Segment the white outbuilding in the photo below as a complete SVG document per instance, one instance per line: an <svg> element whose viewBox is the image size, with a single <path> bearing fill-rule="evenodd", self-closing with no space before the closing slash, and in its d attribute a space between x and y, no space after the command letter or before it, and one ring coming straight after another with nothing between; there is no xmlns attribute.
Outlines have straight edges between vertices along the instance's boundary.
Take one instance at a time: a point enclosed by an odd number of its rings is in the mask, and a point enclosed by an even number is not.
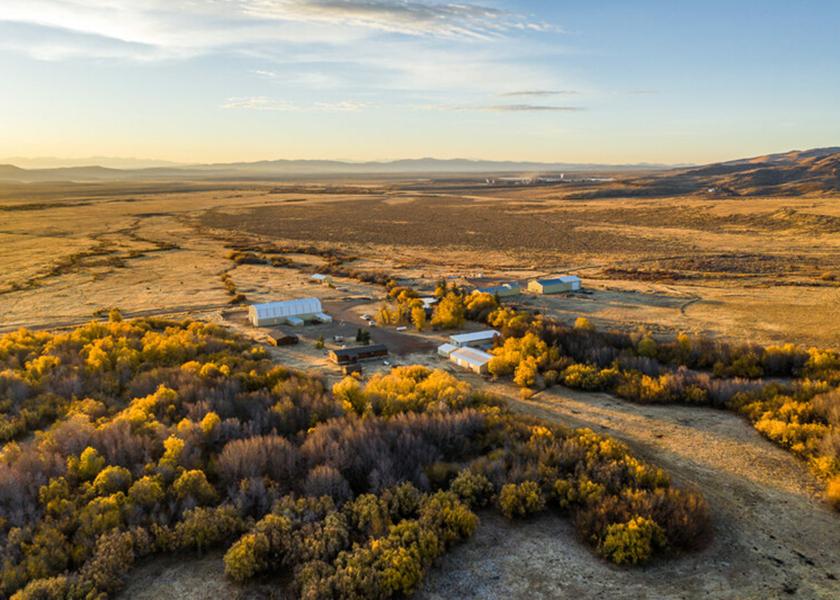
<svg viewBox="0 0 840 600"><path fill-rule="evenodd" d="M495 338L500 335L498 331L494 330L485 330L481 331L453 335L449 337L450 344L460 348L467 347L487 347L491 346Z"/></svg>
<svg viewBox="0 0 840 600"><path fill-rule="evenodd" d="M452 344L448 343L444 343L437 348L438 355L445 358L449 358L452 352L458 349L458 347Z"/></svg>
<svg viewBox="0 0 840 600"><path fill-rule="evenodd" d="M320 300L316 298L303 298L298 299L251 305L249 309L249 319L254 326L259 327L273 326L284 324L299 326L307 322L320 322L324 323L331 322L332 318L323 312Z"/></svg>
<svg viewBox="0 0 840 600"><path fill-rule="evenodd" d="M478 374L483 374L487 372L489 363L493 356L480 350L473 348L465 347L454 350L449 356L450 361L462 368L472 371Z"/></svg>

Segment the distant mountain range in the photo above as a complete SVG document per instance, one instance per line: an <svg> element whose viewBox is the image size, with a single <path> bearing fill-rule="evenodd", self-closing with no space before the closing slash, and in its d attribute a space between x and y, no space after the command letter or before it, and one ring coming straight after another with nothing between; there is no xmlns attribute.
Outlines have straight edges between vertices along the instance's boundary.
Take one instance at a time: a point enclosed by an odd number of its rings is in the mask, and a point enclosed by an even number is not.
<svg viewBox="0 0 840 600"><path fill-rule="evenodd" d="M599 197L689 195L732 196L830 194L840 193L840 146L782 153L699 166L670 166L651 164L611 165L580 163L554 163L421 158L379 162L353 162L322 160L284 160L186 165L173 164L130 169L83 165L54 168L26 169L9 164L0 164L0 181L31 182L200 181L263 181L328 176L441 176L499 174L534 175L564 173L610 173L610 178L584 185L572 194L578 197ZM131 163L132 159L118 159Z"/></svg>
<svg viewBox="0 0 840 600"><path fill-rule="evenodd" d="M23 182L152 180L268 180L279 178L337 175L423 175L446 174L595 172L646 172L665 169L670 166L649 164L617 165L554 163L421 158L379 162L352 162L321 160L277 160L249 162L161 166L127 169L112 168L95 165L52 168L25 169L11 164L0 164L0 180Z"/></svg>

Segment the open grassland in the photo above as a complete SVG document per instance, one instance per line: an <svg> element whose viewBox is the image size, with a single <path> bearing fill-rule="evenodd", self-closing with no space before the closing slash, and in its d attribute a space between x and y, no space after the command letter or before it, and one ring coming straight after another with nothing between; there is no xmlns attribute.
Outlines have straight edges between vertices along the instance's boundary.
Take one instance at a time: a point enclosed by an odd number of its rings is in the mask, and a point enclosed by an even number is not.
<svg viewBox="0 0 840 600"><path fill-rule="evenodd" d="M501 189L457 188L389 182L198 186L24 186L0 191L0 264L10 267L0 269L0 331L69 327L88 321L94 313L118 305L126 316L168 315L204 318L258 340L267 335L247 325L243 303L317 295L336 323L304 328L296 348L266 348L268 358L333 382L340 379L315 341L354 334L364 313L374 314L384 295L380 280L391 276L428 291L439 277L450 276L461 282L518 279L545 273L571 271L582 275L587 295L513 298L510 303L568 323L583 315L600 329L644 330L667 336L682 330L743 342L840 346L840 202L831 198L687 198L572 200L561 186ZM447 554L420 589L423 598L577 595L581 597L770 597L833 598L838 587L837 516L827 510L822 494L824 487L795 456L773 446L737 414L700 407L633 405L606 394L555 387L524 400L508 383L491 387L516 411L558 423L589 427L625 441L635 454L669 469L678 485L701 490L709 501L713 536L703 551L628 571L599 560L569 522L546 516L513 524L485 509L477 511L483 522L472 540ZM202 598L221 594L266 597L261 578L244 588L225 578L222 552L183 562L166 555L180 541L160 539L164 557L139 559L124 596ZM446 332L399 332L381 327L373 330L374 342L386 342L401 362L449 368L430 352ZM29 431L46 426L71 406L60 401L41 414L23 401L14 415L23 427L11 436L29 442ZM312 285L307 276L321 270L335 273L335 288ZM774 407L766 423L790 417L788 408L793 402ZM108 417L132 398L125 396L108 405ZM192 419L205 410L184 404ZM391 371L379 364L366 373ZM174 527L184 512L170 515ZM178 424L166 422L175 436Z"/></svg>
<svg viewBox="0 0 840 600"><path fill-rule="evenodd" d="M244 267L225 260L231 244L279 243L345 251L349 268L430 281L441 275L479 274L503 279L570 270L581 275L594 294L582 300L545 299L544 310L564 319L583 313L600 326L694 331L767 343L789 341L822 345L840 344L840 203L830 198L686 198L570 200L561 186L505 189L462 188L438 193L430 183L419 193L409 184L390 181L344 184L223 184L212 188L116 184L18 187L3 190L0 200L0 260L0 328L79 322L101 307L119 306L132 315L149 311L214 312L232 299L221 278L226 272L235 285L256 293L276 291L265 281L279 281L284 275L268 266ZM288 257L312 272L326 263L315 255Z"/></svg>

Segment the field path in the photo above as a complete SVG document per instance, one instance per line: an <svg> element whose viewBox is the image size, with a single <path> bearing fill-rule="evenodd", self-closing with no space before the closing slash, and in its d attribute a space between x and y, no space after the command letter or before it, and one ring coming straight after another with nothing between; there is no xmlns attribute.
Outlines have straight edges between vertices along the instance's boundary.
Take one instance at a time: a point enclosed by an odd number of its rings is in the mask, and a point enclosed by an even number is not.
<svg viewBox="0 0 840 600"><path fill-rule="evenodd" d="M797 459L761 438L742 418L722 410L676 406L642 406L624 402L608 395L567 390L543 392L523 402L509 384L483 386L509 399L512 410L609 434L627 443L635 454L668 470L678 485L701 490L709 503L715 535L704 551L636 569L617 569L596 558L577 540L568 520L550 516L514 525L488 513L474 538L443 559L443 565L431 573L419 597L429 599L460 597L487 598L763 598L840 598L840 515L829 510L818 498L820 485Z"/></svg>

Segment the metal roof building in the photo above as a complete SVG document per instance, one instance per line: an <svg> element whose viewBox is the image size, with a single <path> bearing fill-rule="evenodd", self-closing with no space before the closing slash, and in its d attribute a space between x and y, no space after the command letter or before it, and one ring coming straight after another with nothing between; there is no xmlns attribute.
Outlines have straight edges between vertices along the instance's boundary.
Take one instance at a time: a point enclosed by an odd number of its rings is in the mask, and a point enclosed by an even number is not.
<svg viewBox="0 0 840 600"><path fill-rule="evenodd" d="M448 343L444 343L437 348L437 352L440 356L448 358L452 352L458 349L458 347L452 344Z"/></svg>
<svg viewBox="0 0 840 600"><path fill-rule="evenodd" d="M530 280L527 289L532 292L540 294L549 294L567 291L576 291L581 289L581 281L579 277L572 275L568 275L554 278L539 278Z"/></svg>
<svg viewBox="0 0 840 600"><path fill-rule="evenodd" d="M330 360L340 365L346 365L356 363L360 361L374 359L388 356L388 350L386 346L382 344L371 344L373 345L339 349L330 351L329 356Z"/></svg>
<svg viewBox="0 0 840 600"><path fill-rule="evenodd" d="M251 305L248 312L251 323L255 326L260 327L277 325L286 323L297 326L307 321L331 322L332 318L323 312L320 300L316 298L303 298L293 300Z"/></svg>
<svg viewBox="0 0 840 600"><path fill-rule="evenodd" d="M476 289L476 291L483 293L488 293L500 297L508 297L517 295L521 293L521 285L518 283L506 283L502 284L486 287Z"/></svg>
<svg viewBox="0 0 840 600"><path fill-rule="evenodd" d="M451 353L449 356L450 361L463 368L474 372L478 374L483 374L487 372L489 363L493 356L480 350L473 348L459 348Z"/></svg>
<svg viewBox="0 0 840 600"><path fill-rule="evenodd" d="M449 337L450 343L458 347L483 346L491 344L495 338L495 337L500 335L498 331L494 330L486 330L482 331L453 335Z"/></svg>

